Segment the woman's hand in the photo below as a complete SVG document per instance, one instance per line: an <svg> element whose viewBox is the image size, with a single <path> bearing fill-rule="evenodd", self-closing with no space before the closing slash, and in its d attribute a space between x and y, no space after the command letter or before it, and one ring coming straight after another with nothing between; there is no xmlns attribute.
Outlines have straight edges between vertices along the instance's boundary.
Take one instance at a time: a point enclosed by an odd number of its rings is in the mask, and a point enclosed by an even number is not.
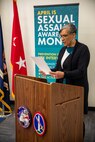
<svg viewBox="0 0 95 142"><path fill-rule="evenodd" d="M57 72L50 71L52 72L49 72L51 76L57 79L59 79L64 78L64 72L60 71L55 71Z"/></svg>
<svg viewBox="0 0 95 142"><path fill-rule="evenodd" d="M46 76L46 73L44 71L40 71L40 73L44 76Z"/></svg>

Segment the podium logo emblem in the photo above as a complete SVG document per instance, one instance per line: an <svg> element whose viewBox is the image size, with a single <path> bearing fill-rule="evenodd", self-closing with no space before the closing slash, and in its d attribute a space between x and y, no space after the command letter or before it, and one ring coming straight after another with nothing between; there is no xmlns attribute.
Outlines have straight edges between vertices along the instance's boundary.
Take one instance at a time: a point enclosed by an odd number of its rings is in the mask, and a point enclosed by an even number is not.
<svg viewBox="0 0 95 142"><path fill-rule="evenodd" d="M46 126L44 118L40 112L39 112L35 113L35 114L33 118L33 125L36 132L36 133L40 136L44 135L46 128Z"/></svg>
<svg viewBox="0 0 95 142"><path fill-rule="evenodd" d="M32 116L30 112L26 107L22 106L21 105L18 109L18 110L17 114L20 125L24 128L28 128L30 125L32 120Z"/></svg>

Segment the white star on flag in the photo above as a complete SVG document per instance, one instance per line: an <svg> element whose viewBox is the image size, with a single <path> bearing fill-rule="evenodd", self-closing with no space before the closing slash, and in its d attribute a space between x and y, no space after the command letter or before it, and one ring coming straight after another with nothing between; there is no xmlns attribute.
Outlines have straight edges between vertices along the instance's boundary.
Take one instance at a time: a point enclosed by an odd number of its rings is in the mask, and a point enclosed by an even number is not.
<svg viewBox="0 0 95 142"><path fill-rule="evenodd" d="M16 41L17 37L14 37L13 40L13 46L16 46Z"/></svg>
<svg viewBox="0 0 95 142"><path fill-rule="evenodd" d="M21 56L18 62L15 63L19 65L19 71L21 68L22 67L26 68L24 62L25 64L25 60L22 60Z"/></svg>

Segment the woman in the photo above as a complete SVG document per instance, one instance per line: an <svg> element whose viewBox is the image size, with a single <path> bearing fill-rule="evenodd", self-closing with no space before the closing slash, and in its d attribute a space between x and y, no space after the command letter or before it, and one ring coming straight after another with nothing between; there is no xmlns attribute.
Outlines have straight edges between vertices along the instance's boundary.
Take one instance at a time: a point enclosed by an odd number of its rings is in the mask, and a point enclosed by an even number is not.
<svg viewBox="0 0 95 142"><path fill-rule="evenodd" d="M88 112L88 92L89 88L88 81L87 72L87 68L89 63L90 57L89 49L88 48L85 44L81 43L76 40L76 33L77 31L76 26L70 23L66 25L59 31L63 44L64 42L64 46L60 51L58 57L55 68L50 70L52 71L50 73L51 76L56 78L56 82L59 83L71 84L72 85L83 86L84 88L84 114L87 114ZM47 75L42 71L40 72L44 75Z"/></svg>

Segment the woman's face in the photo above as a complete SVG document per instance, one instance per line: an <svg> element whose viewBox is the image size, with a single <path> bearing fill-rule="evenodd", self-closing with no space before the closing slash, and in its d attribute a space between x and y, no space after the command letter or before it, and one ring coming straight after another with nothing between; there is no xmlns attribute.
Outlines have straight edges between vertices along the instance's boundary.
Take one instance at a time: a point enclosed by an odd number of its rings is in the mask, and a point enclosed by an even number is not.
<svg viewBox="0 0 95 142"><path fill-rule="evenodd" d="M65 44L63 45L68 47L69 46L70 47L71 46L73 41L75 38L75 33L69 33L68 29L63 29L60 34L62 41L62 42Z"/></svg>

